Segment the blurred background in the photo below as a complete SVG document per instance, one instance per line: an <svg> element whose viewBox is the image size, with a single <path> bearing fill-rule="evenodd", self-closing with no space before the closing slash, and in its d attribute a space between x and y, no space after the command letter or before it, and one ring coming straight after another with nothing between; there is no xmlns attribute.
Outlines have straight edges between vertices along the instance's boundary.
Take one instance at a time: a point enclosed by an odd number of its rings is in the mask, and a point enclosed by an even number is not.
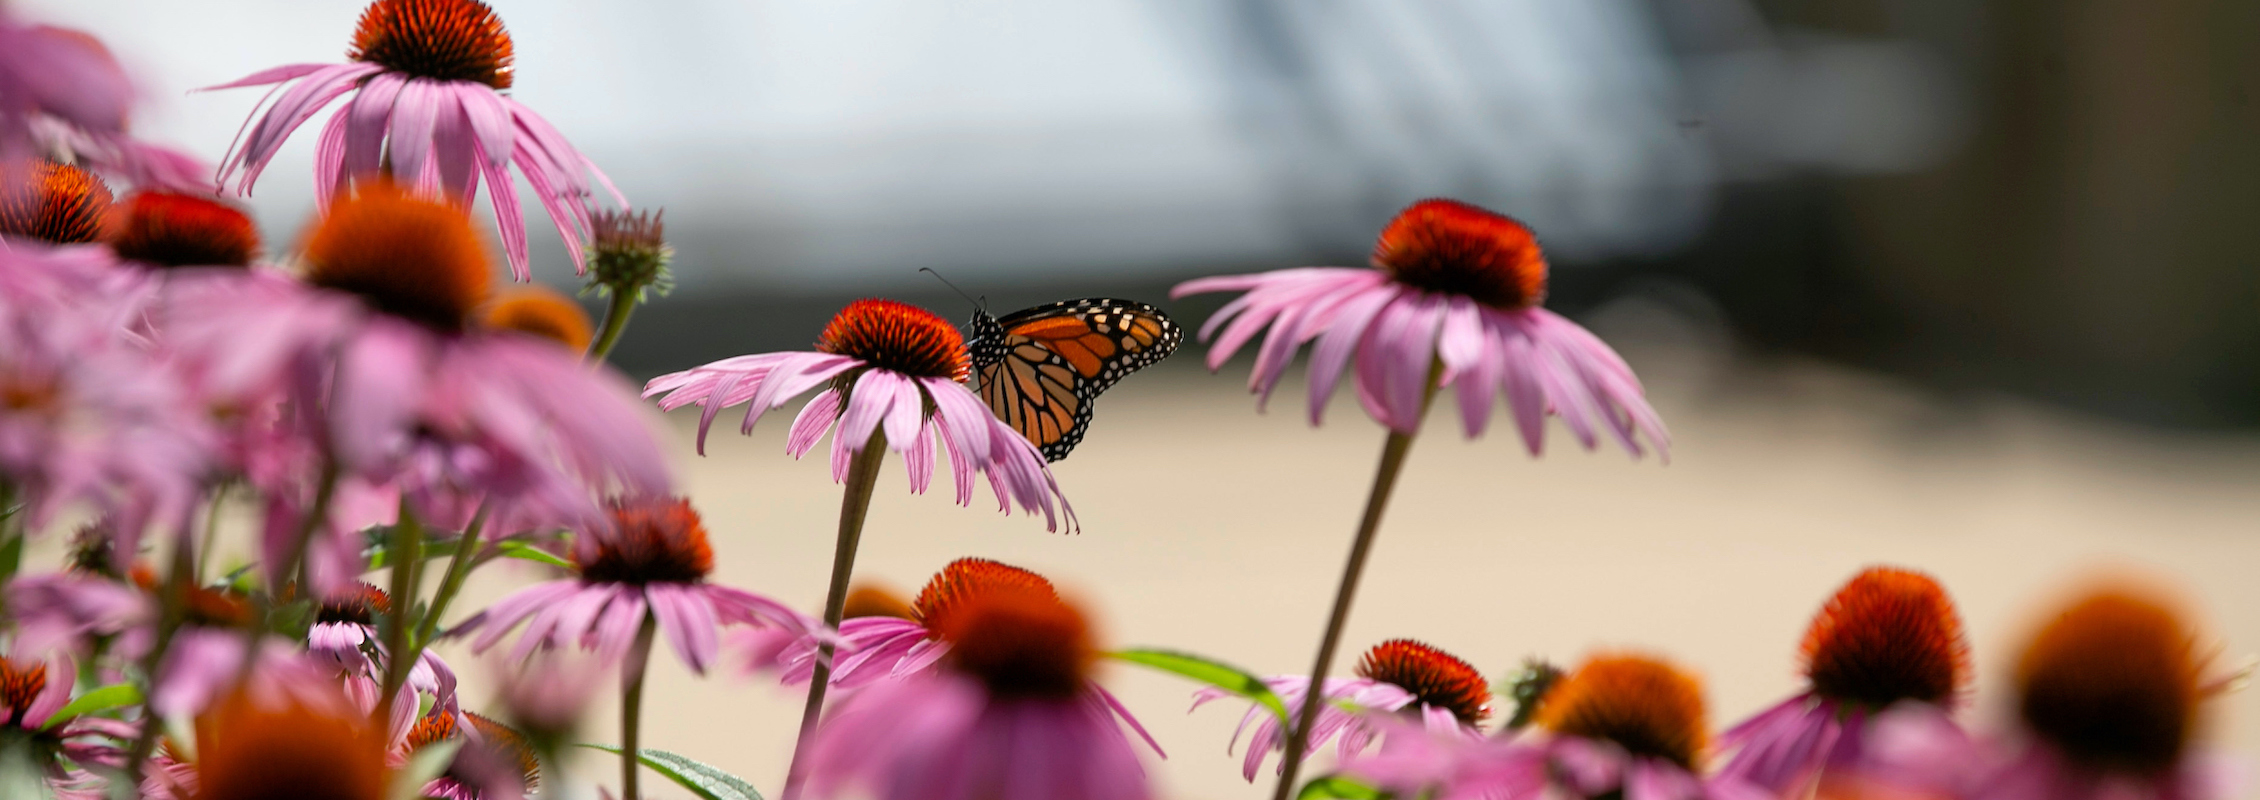
<svg viewBox="0 0 2260 800"><path fill-rule="evenodd" d="M934 267L999 311L1090 293L1147 299L1197 325L1220 300L1166 301L1167 286L1193 275L1363 261L1373 235L1393 211L1422 196L1455 196L1523 218L1540 233L1554 264L1550 301L1624 349L1677 435L1671 466L1577 453L1564 437L1539 461L1500 437L1468 444L1439 426L1417 447L1349 644L1422 635L1500 675L1526 654L1572 659L1594 645L1653 647L1679 655L1712 677L1714 716L1730 722L1791 691L1793 644L1813 606L1861 564L1890 560L1936 571L1964 600L1989 682L2008 661L2036 603L2093 569L2141 570L2178 585L2224 643L2224 666L2260 648L2260 338L2260 48L2260 4L2227 0L2020 2L2013 0L824 0L492 0L517 39L516 97L551 120L643 207L666 207L680 288L641 312L615 360L641 377L745 352L806 347L829 314L856 295L896 295L959 319L970 306L916 269ZM1017 558L1084 590L1125 640L1202 650L1268 673L1303 670L1381 435L1346 403L1315 433L1287 408L1258 418L1239 389L1244 363L1208 379L1187 352L1108 394L1086 445L1058 469L1088 528L1076 538L882 485L863 571L910 590L952 556ZM151 99L140 132L217 159L259 97L254 90L190 93L280 63L340 60L361 4L353 0L15 0L26 13L97 32L144 76ZM722 543L724 577L815 606L836 500L822 467L781 458L781 431L769 426L680 463ZM680 676L657 691L654 742L776 782L792 698ZM1174 749L1159 775L1179 797L1249 796L1222 750L1235 713L1178 714L1187 685L1119 670L1124 693ZM311 127L287 147L251 202L272 238L286 243L310 214ZM2260 757L2260 707L2248 693L2225 703L2214 740ZM537 276L577 289L553 233L536 229Z"/></svg>

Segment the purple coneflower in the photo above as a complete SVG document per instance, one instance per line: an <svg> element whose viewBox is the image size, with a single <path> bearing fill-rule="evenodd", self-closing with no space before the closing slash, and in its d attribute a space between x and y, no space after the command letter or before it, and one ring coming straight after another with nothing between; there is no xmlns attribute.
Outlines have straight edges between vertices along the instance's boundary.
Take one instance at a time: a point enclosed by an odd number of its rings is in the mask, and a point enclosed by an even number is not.
<svg viewBox="0 0 2260 800"><path fill-rule="evenodd" d="M105 47L92 37L75 31L26 23L5 9L0 9L0 160L19 158L41 150L38 127L51 120L97 135L123 136L134 94L130 80Z"/></svg>
<svg viewBox="0 0 2260 800"><path fill-rule="evenodd" d="M2203 701L2222 690L2226 682L2206 682L2206 660L2195 651L2197 637L2175 605L2144 588L2109 586L2090 591L2053 615L2027 645L2016 666L2015 735L1993 741L1973 739L1935 715L1892 716L1879 722L1873 747L1884 754L1881 766L1869 773L1873 785L1960 800L2202 800L2237 796L2240 770L2227 759L2193 746L2203 722Z"/></svg>
<svg viewBox="0 0 2260 800"><path fill-rule="evenodd" d="M87 244L102 239L106 217L110 212L113 194L107 183L94 173L76 166L45 161L0 162L0 238L35 241L55 245Z"/></svg>
<svg viewBox="0 0 2260 800"><path fill-rule="evenodd" d="M960 558L948 564L928 582L908 605L867 588L849 596L838 631L838 656L829 672L832 685L845 689L865 686L883 679L902 679L935 671L951 645L946 637L951 617L973 599L997 591L1026 591L1057 597L1051 581L1028 570L981 558ZM790 686L811 681L823 640L804 635L785 647L775 660L784 669L780 680Z"/></svg>
<svg viewBox="0 0 2260 800"><path fill-rule="evenodd" d="M419 749L460 738L467 740L442 773L424 786L419 796L436 800L502 800L521 797L539 786L540 766L538 757L523 735L505 724L475 713L434 713L419 720L395 748L396 760L404 762Z"/></svg>
<svg viewBox="0 0 2260 800"><path fill-rule="evenodd" d="M1361 658L1354 678L1327 679L1308 745L1314 751L1339 734L1339 752L1346 757L1366 749L1384 729L1377 720L1391 714L1407 715L1429 730L1480 739L1479 723L1490 714L1488 683L1472 665L1437 648L1413 640L1395 639L1376 645ZM1254 725L1243 767L1244 777L1253 782L1266 755L1285 749L1285 733L1279 720L1263 706L1250 707L1231 741L1236 746L1241 735ZM1311 680L1306 676L1276 676L1263 681L1290 709L1299 708L1309 694ZM1193 707L1234 695L1219 688L1197 691Z"/></svg>
<svg viewBox="0 0 2260 800"><path fill-rule="evenodd" d="M521 660L539 646L592 648L607 663L621 663L623 690L622 730L623 798L637 798L637 741L643 678L656 627L687 666L701 675L718 654L722 625L747 625L779 628L799 635L818 631L816 623L779 602L745 591L705 582L714 560L704 525L686 499L647 497L612 501L610 526L590 530L576 540L573 555L580 576L529 587L501 600L462 626L463 631L486 628L472 643L474 652L485 652L522 621L527 625L510 657Z"/></svg>
<svg viewBox="0 0 2260 800"><path fill-rule="evenodd" d="M559 344L577 355L588 350L593 334L592 323L580 305L557 290L535 284L513 287L497 292L481 312L481 325L493 330L513 331Z"/></svg>
<svg viewBox="0 0 2260 800"><path fill-rule="evenodd" d="M1876 715L1891 709L1903 714L1926 713L1943 718L1969 686L1970 657L1959 616L1943 588L1930 576L1907 570L1876 566L1863 571L1840 589L1814 619L1801 646L1808 689L1720 735L1720 746L1737 750L1721 771L1787 797L1815 783L1857 775L1869 758L1869 729Z"/></svg>
<svg viewBox="0 0 2260 800"><path fill-rule="evenodd" d="M1359 402L1389 431L1375 480L1310 675L1323 679L1331 666L1368 553L1403 461L1438 388L1454 386L1465 432L1471 439L1484 433L1496 404L1503 396L1532 455L1540 451L1546 414L1558 415L1585 448L1595 448L1602 428L1636 457L1645 452L1640 437L1663 454L1669 438L1632 371L1607 345L1581 327L1539 306L1545 295L1548 264L1532 231L1514 219L1456 201L1434 199L1413 204L1390 221L1377 240L1370 269L1315 267L1200 279L1177 285L1172 296L1244 290L1203 325L1201 339L1216 337L1207 361L1214 371L1267 326L1249 388L1267 400L1298 348L1314 341L1310 380L1310 420L1318 425L1328 398L1346 371L1354 371ZM1306 704L1297 715L1274 800L1286 800L1298 773L1319 704Z"/></svg>
<svg viewBox="0 0 2260 800"><path fill-rule="evenodd" d="M221 182L242 169L237 191L247 193L288 136L326 105L350 93L350 103L332 115L319 136L315 169L317 198L326 205L335 194L381 175L427 192L436 191L468 207L484 178L510 266L519 280L530 280L524 224L508 169L514 163L554 222L577 268L582 265L582 243L590 234L591 175L620 203L626 203L602 172L541 117L502 93L513 81L513 43L497 14L479 0L378 0L363 10L344 64L295 64L269 69L213 89L299 82L282 93L223 160Z"/></svg>
<svg viewBox="0 0 2260 800"><path fill-rule="evenodd" d="M259 800L318 797L327 800L383 800L392 774L387 767L387 737L347 705L326 697L263 702L240 694L223 701L198 724L191 796L197 800Z"/></svg>
<svg viewBox="0 0 2260 800"><path fill-rule="evenodd" d="M148 188L130 193L111 211L110 225L104 239L122 261L154 268L195 267L199 266L248 268L260 254L260 236L254 223L242 210L209 197Z"/></svg>
<svg viewBox="0 0 2260 800"><path fill-rule="evenodd" d="M821 726L810 749L811 784L821 793L835 794L851 786L869 789L878 800L990 798L994 800L1141 800L1149 796L1146 778L1122 724L1146 735L1124 708L1089 678L1096 657L1087 621L1077 609L1044 591L1000 590L978 594L949 615L943 633L952 645L939 671L873 686L850 697Z"/></svg>
<svg viewBox="0 0 2260 800"><path fill-rule="evenodd" d="M825 327L814 352L767 353L733 358L653 379L644 390L668 410L695 404L702 407L698 438L699 451L719 410L742 403L748 406L740 431L749 433L762 414L813 388L826 387L799 413L788 434L787 451L797 458L812 449L828 430L832 433L831 464L835 481L846 484L823 620L828 629L841 624L848 583L880 463L889 449L905 457L911 491L923 494L931 481L937 437L948 454L959 505L971 505L974 472L985 474L1005 514L1016 501L1026 512L1042 511L1049 529L1057 531L1062 516L1071 532L1078 524L1044 458L1026 438L1000 420L962 383L969 377L970 357L961 335L950 323L924 309L888 300L869 299L852 302ZM830 679L832 647L828 642L819 651L784 800L798 797L805 747L819 717Z"/></svg>
<svg viewBox="0 0 2260 800"><path fill-rule="evenodd" d="M76 673L67 659L13 659L0 657L0 726L9 729L11 747L27 747L31 765L41 770L58 797L99 797L100 780L89 772L90 768L115 769L123 765L123 752L114 742L131 738L137 730L131 723L91 716L79 716L64 720L55 717L71 701Z"/></svg>

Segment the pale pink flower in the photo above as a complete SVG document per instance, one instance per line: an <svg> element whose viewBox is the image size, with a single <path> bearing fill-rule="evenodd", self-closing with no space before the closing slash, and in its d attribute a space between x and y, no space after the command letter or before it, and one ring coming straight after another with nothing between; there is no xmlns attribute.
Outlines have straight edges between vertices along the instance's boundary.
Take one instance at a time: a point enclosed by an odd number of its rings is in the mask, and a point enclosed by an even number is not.
<svg viewBox="0 0 2260 800"><path fill-rule="evenodd" d="M1546 414L1558 415L1581 444L1590 450L1604 431L1636 456L1645 451L1640 438L1662 453L1670 440L1631 369L1602 341L1574 323L1541 307L1548 266L1535 238L1519 221L1450 200L1426 200L1405 209L1382 231L1373 256L1374 268L1311 267L1198 279L1175 287L1173 297L1220 291L1245 291L1202 325L1201 339L1215 338L1206 363L1215 370L1268 326L1249 385L1266 401L1298 348L1315 340L1310 365L1309 416L1318 425L1328 399L1346 370L1354 371L1358 398L1374 419L1399 432L1415 432L1431 380L1455 390L1466 436L1482 435L1499 399L1507 401L1523 441L1534 455L1540 451Z"/></svg>
<svg viewBox="0 0 2260 800"><path fill-rule="evenodd" d="M606 663L617 663L628 651L648 615L685 664L701 674L719 653L721 628L727 625L772 627L803 635L821 630L821 624L770 598L705 581L714 564L705 527L686 499L649 497L613 501L610 524L585 530L576 540L573 556L580 575L529 587L506 597L457 628L458 633L483 630L472 643L473 652L485 653L524 621L525 628L509 657L520 661L542 647L591 649Z"/></svg>
<svg viewBox="0 0 2260 800"><path fill-rule="evenodd" d="M49 119L98 135L123 135L134 93L128 77L102 43L83 33L24 22L5 9L0 9L0 158L20 157L36 151L35 127Z"/></svg>
<svg viewBox="0 0 2260 800"><path fill-rule="evenodd" d="M931 483L937 438L949 457L959 505L971 504L976 471L986 476L1005 514L1016 502L1024 511L1044 513L1049 530L1077 529L1076 518L1043 457L1025 437L1001 421L964 385L970 362L961 335L948 322L926 310L893 301L870 299L852 302L825 327L816 352L781 352L736 357L652 379L643 392L668 411L695 404L702 408L698 444L701 454L712 422L724 407L748 405L740 430L749 433L761 416L804 392L824 387L799 413L788 436L787 451L797 459L832 432L831 465L835 481L844 481L854 453L860 453L875 431L884 431L886 448L903 456L913 493L924 493Z"/></svg>
<svg viewBox="0 0 2260 800"><path fill-rule="evenodd" d="M1041 591L997 591L975 597L951 615L945 635L954 643L942 670L867 687L846 699L818 730L810 755L810 789L831 796L855 786L882 800L1143 800L1151 795L1144 772L1122 726L1128 724L1160 752L1122 705L1088 678L1094 655L1086 622L1076 609Z"/></svg>
<svg viewBox="0 0 2260 800"><path fill-rule="evenodd" d="M907 607L878 609L879 613L857 613L857 597L851 595L838 634L829 684L843 688L858 688L883 680L899 680L935 672L951 646L945 634L955 613L971 601L997 591L1026 591L1056 598L1056 590L1049 580L1031 571L982 558L959 558L936 573ZM785 643L771 657L756 649L757 666L772 664L781 668L780 681L786 685L803 685L812 679L819 650L828 637L807 635ZM899 599L883 604L898 605Z"/></svg>
<svg viewBox="0 0 2260 800"><path fill-rule="evenodd" d="M1339 735L1338 753L1345 758L1366 750L1388 727L1382 721L1397 716L1419 721L1425 729L1481 739L1480 721L1489 715L1489 687L1480 672L1466 662L1440 650L1412 640L1385 641L1368 651L1357 666L1355 678L1328 678L1309 738L1309 753ZM1251 704L1235 733L1227 752L1254 726L1243 766L1244 777L1253 783L1266 755L1285 751L1285 731L1276 715L1261 705ZM1311 680L1306 676L1274 676L1263 681L1296 715L1309 694ZM1221 689L1209 688L1196 692L1193 708L1234 695Z"/></svg>
<svg viewBox="0 0 2260 800"><path fill-rule="evenodd" d="M223 160L220 178L223 184L241 170L236 190L246 194L290 134L333 101L352 96L323 126L316 147L316 196L325 206L339 192L382 175L427 192L436 191L467 208L484 179L510 266L519 280L530 280L525 226L509 171L513 163L553 220L576 267L584 269L581 244L591 235L589 199L594 185L601 184L619 205L626 202L604 174L544 119L500 92L513 84L513 44L496 13L478 0L376 0L363 11L345 64L296 64L267 69L212 90L295 82L261 115Z"/></svg>
<svg viewBox="0 0 2260 800"><path fill-rule="evenodd" d="M57 651L84 653L91 639L146 631L157 610L145 591L109 578L73 572L20 575L9 582L6 595L8 615L16 625L16 634L11 643L11 658L44 658ZM120 642L121 651L142 652L147 643Z"/></svg>

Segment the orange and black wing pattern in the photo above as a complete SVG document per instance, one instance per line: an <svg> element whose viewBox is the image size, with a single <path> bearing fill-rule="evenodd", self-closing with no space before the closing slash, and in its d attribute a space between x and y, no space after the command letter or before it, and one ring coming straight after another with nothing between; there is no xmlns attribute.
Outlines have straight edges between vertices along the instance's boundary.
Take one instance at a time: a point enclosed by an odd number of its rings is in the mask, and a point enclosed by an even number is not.
<svg viewBox="0 0 2260 800"><path fill-rule="evenodd" d="M1094 398L1128 374L1167 357L1182 340L1183 330L1155 306L1112 298L1084 298L1029 308L998 319L977 311L971 325L973 340L968 344L981 396L998 417L1022 433L1050 461L1062 460L1079 443L1092 418Z"/></svg>

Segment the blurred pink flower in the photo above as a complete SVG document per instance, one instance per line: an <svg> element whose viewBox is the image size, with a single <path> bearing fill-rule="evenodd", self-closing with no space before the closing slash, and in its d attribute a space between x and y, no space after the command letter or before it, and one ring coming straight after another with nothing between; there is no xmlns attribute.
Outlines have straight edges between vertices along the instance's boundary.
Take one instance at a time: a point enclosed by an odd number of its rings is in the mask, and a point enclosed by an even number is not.
<svg viewBox="0 0 2260 800"><path fill-rule="evenodd" d="M241 169L237 190L246 195L290 134L331 102L350 94L350 102L331 116L317 140L315 169L316 197L325 206L338 192L382 175L425 191L439 191L456 204L468 208L484 178L510 267L520 281L531 279L525 225L508 171L513 162L554 222L576 267L585 270L581 246L590 233L590 175L622 206L627 202L601 171L540 116L497 91L512 85L513 44L496 13L478 0L376 0L363 11L345 64L295 64L268 69L212 89L281 84L296 80L257 120L224 158L220 178L223 184Z"/></svg>
<svg viewBox="0 0 2260 800"><path fill-rule="evenodd" d="M951 646L944 633L956 611L977 598L996 591L1028 591L1056 597L1056 590L1047 579L1031 571L985 559L960 557L930 579L907 609L892 609L896 614L855 615L850 601L849 617L841 622L829 681L832 686L855 689L885 679L898 680L934 672ZM773 663L781 668L780 681L786 685L803 685L812 679L817 655L825 637L810 635L795 638L775 653Z"/></svg>
<svg viewBox="0 0 2260 800"><path fill-rule="evenodd" d="M1668 449L1668 434L1629 367L1603 342L1576 324L1541 307L1548 267L1534 235L1518 221L1451 200L1425 200L1401 212L1382 232L1373 255L1373 269L1317 267L1198 279L1175 286L1172 297L1222 291L1246 291L1209 318L1199 334L1204 341L1216 337L1206 362L1214 371L1267 326L1271 329L1259 351L1249 387L1266 401L1298 348L1315 340L1310 369L1309 416L1316 426L1339 379L1353 364L1358 398L1371 416L1396 431L1414 433L1431 380L1455 389L1466 436L1483 434L1499 397L1509 404L1522 439L1533 454L1540 452L1546 413L1560 417L1584 448L1596 447L1598 430L1604 430L1635 456L1644 452L1640 436L1661 453Z"/></svg>
<svg viewBox="0 0 2260 800"><path fill-rule="evenodd" d="M659 396L662 410L700 405L699 452L716 415L726 406L748 405L740 431L748 433L764 413L813 388L826 388L804 407L792 425L786 451L798 459L831 431L831 465L835 481L844 481L852 459L878 430L885 433L887 449L904 456L913 493L924 493L931 482L937 437L948 454L959 505L971 504L974 472L986 475L1004 513L1016 503L1026 512L1043 512L1050 530L1058 531L1062 515L1070 531L1078 524L1044 458L1026 438L998 419L963 383L970 365L961 335L945 320L923 309L887 300L866 299L848 305L827 325L814 352L781 352L736 357L655 378L645 386L645 397Z"/></svg>
<svg viewBox="0 0 2260 800"><path fill-rule="evenodd" d="M146 636L147 624L154 619L156 610L151 598L138 588L111 579L74 572L19 575L7 584L6 608L17 629L10 646L9 658L43 659L58 651L84 653L92 638L139 632ZM119 643L121 651L143 652L146 643Z"/></svg>
<svg viewBox="0 0 2260 800"><path fill-rule="evenodd" d="M100 41L80 32L26 23L5 9L0 9L0 158L22 157L33 147L32 129L42 118L51 118L94 134L123 134L134 93L126 74Z"/></svg>
<svg viewBox="0 0 2260 800"><path fill-rule="evenodd" d="M1887 567L1873 567L1862 571L1832 596L1811 625L1801 646L1808 689L1721 734L1720 747L1736 751L1721 771L1790 797L1826 779L1856 776L1871 761L1869 731L1877 714L1904 706L1904 713L1929 713L1950 726L1943 711L1951 709L1970 684L1970 652L1957 611L1942 587L1927 574Z"/></svg>
<svg viewBox="0 0 2260 800"><path fill-rule="evenodd" d="M505 597L458 627L457 632L483 631L472 643L473 652L484 653L522 622L527 624L509 658L521 661L540 647L592 649L609 665L626 655L648 614L681 659L692 671L702 673L719 653L721 628L727 624L772 627L798 634L813 634L823 626L773 599L705 581L713 566L712 552L703 524L686 499L656 497L618 500L610 503L611 524L586 530L576 540L573 556L579 576L536 585Z"/></svg>
<svg viewBox="0 0 2260 800"><path fill-rule="evenodd" d="M1404 639L1386 641L1369 650L1360 661L1354 678L1328 678L1306 752L1313 752L1339 734L1338 752L1345 758L1365 750L1388 726L1381 722L1395 715L1416 719L1428 730L1481 739L1479 721L1488 715L1489 687L1480 672L1463 660L1419 642ZM1267 754L1285 750L1285 732L1277 716L1263 706L1251 704L1226 752L1254 725L1243 767L1244 777L1253 783ZM1306 676L1277 676L1263 680L1291 712L1298 710L1308 697L1311 680ZM1196 692L1193 708L1235 695L1222 689L1208 688Z"/></svg>
<svg viewBox="0 0 2260 800"><path fill-rule="evenodd" d="M1093 655L1087 623L1076 609L1041 591L998 591L975 597L951 614L944 633L954 644L944 670L872 686L849 697L818 729L811 753L810 788L821 794L838 794L850 787L863 788L880 800L1058 800L1142 800L1150 796L1145 774L1121 725L1127 724L1160 754L1160 749L1115 698L1088 678Z"/></svg>

